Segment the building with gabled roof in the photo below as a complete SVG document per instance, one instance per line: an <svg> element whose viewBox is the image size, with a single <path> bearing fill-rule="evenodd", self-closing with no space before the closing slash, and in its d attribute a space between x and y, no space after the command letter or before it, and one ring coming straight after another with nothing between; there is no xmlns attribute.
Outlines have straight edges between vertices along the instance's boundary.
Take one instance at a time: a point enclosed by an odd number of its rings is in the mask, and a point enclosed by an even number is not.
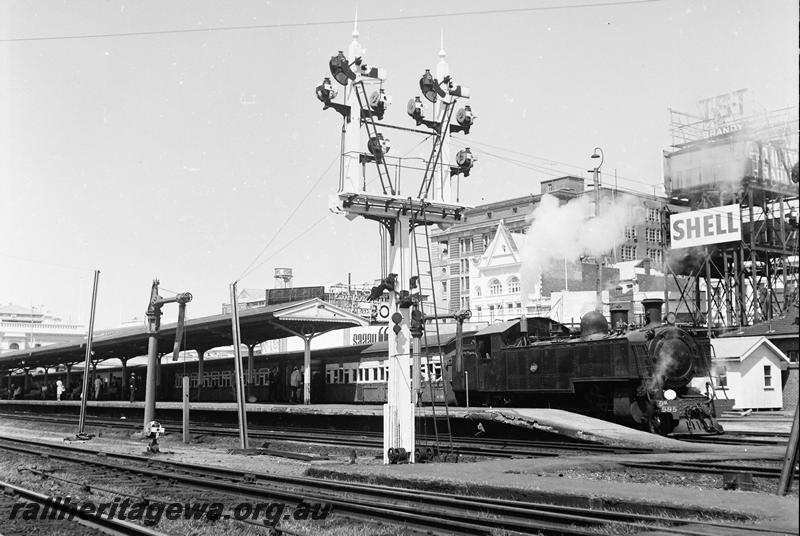
<svg viewBox="0 0 800 536"><path fill-rule="evenodd" d="M722 335L718 340L732 340L755 337L765 337L784 354L786 355L789 361L788 367L782 370L781 380L784 409L792 409L797 406L800 395L800 372L798 363L800 355L800 316L796 300L793 304L788 306L785 313L779 317L734 331Z"/></svg>
<svg viewBox="0 0 800 536"><path fill-rule="evenodd" d="M714 383L713 387L718 399L736 400L732 409L777 410L786 409L783 398L783 373L790 367L790 360L782 351L765 336L755 336L745 337L732 337L712 339L711 343L714 351L711 374Z"/></svg>

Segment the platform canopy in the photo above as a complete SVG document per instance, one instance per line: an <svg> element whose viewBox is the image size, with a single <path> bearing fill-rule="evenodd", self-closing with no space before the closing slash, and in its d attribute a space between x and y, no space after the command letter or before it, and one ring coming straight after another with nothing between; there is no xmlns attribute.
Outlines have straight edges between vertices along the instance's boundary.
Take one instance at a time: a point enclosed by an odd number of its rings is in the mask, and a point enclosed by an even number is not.
<svg viewBox="0 0 800 536"><path fill-rule="evenodd" d="M241 338L242 343L249 345L290 336L292 332L308 335L352 327L370 325L368 320L317 298L240 310L239 315ZM51 367L61 364L82 363L85 359L85 339L78 341L10 352L0 355L0 372L22 368ZM143 325L95 332L92 345L94 360L127 359L147 354L148 340L147 328ZM229 315L216 315L207 317L185 320L184 350L205 350L232 345L231 319ZM176 335L176 324L163 324L158 336L159 350L161 354L171 353Z"/></svg>

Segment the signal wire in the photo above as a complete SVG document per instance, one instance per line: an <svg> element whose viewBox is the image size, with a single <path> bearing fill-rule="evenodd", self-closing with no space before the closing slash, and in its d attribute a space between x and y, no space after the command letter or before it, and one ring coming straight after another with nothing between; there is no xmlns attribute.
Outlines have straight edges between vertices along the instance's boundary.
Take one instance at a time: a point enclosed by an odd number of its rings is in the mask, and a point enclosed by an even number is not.
<svg viewBox="0 0 800 536"><path fill-rule="evenodd" d="M251 274L269 261L276 255L287 248L294 243L300 238L309 232L330 216L330 213L327 213L317 220L296 236L282 247L278 249L260 263L254 266L250 270L245 273L243 273L237 281L238 282L244 277Z"/></svg>
<svg viewBox="0 0 800 536"><path fill-rule="evenodd" d="M250 274L254 270L253 266L271 245L283 229L297 212L313 191L319 184L326 175L333 165L339 158L338 154L328 165L323 172L309 189L296 206L292 212L275 232L272 237L262 249L240 275L236 280L236 282L240 281L245 276ZM256 267L260 267L263 263Z"/></svg>

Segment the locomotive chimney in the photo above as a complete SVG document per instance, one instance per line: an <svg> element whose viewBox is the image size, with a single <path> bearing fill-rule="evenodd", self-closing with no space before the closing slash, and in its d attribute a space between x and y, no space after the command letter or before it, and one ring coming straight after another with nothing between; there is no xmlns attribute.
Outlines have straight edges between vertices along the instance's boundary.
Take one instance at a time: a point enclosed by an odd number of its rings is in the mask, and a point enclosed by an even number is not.
<svg viewBox="0 0 800 536"><path fill-rule="evenodd" d="M628 309L627 304L621 303L616 303L611 305L611 325L613 329L620 329L621 324L628 324Z"/></svg>
<svg viewBox="0 0 800 536"><path fill-rule="evenodd" d="M643 299L642 303L645 313L645 324L648 325L654 323L661 323L662 319L662 310L663 300L659 298Z"/></svg>

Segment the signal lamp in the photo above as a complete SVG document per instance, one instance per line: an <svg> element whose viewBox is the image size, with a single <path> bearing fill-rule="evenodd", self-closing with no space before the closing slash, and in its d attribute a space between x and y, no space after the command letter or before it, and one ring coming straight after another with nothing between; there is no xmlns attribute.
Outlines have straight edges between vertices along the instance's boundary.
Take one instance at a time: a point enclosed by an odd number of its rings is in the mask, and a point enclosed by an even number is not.
<svg viewBox="0 0 800 536"><path fill-rule="evenodd" d="M365 77L378 79L383 80L387 79L387 74L385 69L370 66L366 64L361 64L360 59L355 61L359 66L359 70L361 75Z"/></svg>
<svg viewBox="0 0 800 536"><path fill-rule="evenodd" d="M419 125L421 124L425 116L424 109L424 105L421 100L420 96L415 96L414 98L409 100L407 107L407 112L410 117L415 120L416 124Z"/></svg>
<svg viewBox="0 0 800 536"><path fill-rule="evenodd" d="M399 312L395 312L391 317L393 324L394 324L392 328L394 333L397 335L401 332L402 328L403 315Z"/></svg>
<svg viewBox="0 0 800 536"><path fill-rule="evenodd" d="M390 151L390 144L388 139L385 139L381 133L377 133L376 136L370 138L367 145L370 152L375 158L378 163L383 163L384 155Z"/></svg>
<svg viewBox="0 0 800 536"><path fill-rule="evenodd" d="M456 114L456 121L459 125L452 125L451 131L462 131L466 134L469 134L469 131L474 122L475 117L469 105L468 105L463 108L459 109Z"/></svg>
<svg viewBox="0 0 800 536"><path fill-rule="evenodd" d="M354 72L350 68L347 58L344 56L343 51L339 51L337 56L331 57L329 64L331 74L338 83L346 87L348 80L355 80L356 76Z"/></svg>
<svg viewBox="0 0 800 536"><path fill-rule="evenodd" d="M331 81L329 77L325 77L320 85L316 87L316 95L318 99L326 105L326 109L329 106L331 101L337 96L338 92L332 85Z"/></svg>
<svg viewBox="0 0 800 536"><path fill-rule="evenodd" d="M466 177L468 177L475 160L469 148L459 151L456 155L456 166L451 168L451 175L463 174Z"/></svg>
<svg viewBox="0 0 800 536"><path fill-rule="evenodd" d="M431 74L429 69L426 69L419 82L420 89L426 99L433 103L436 102L437 95L440 97L445 97L447 93L441 88L439 83Z"/></svg>
<svg viewBox="0 0 800 536"><path fill-rule="evenodd" d="M373 115L381 121L386 110L391 104L391 97L385 94L384 89L379 89L381 90L372 93L369 98L369 105Z"/></svg>
<svg viewBox="0 0 800 536"><path fill-rule="evenodd" d="M466 98L470 98L470 91L468 87L457 85L459 86L454 86L450 83L448 93L452 96Z"/></svg>
<svg viewBox="0 0 800 536"><path fill-rule="evenodd" d="M415 308L411 310L410 330L412 337L420 338L423 334L424 330L424 318L422 313L419 309Z"/></svg>

